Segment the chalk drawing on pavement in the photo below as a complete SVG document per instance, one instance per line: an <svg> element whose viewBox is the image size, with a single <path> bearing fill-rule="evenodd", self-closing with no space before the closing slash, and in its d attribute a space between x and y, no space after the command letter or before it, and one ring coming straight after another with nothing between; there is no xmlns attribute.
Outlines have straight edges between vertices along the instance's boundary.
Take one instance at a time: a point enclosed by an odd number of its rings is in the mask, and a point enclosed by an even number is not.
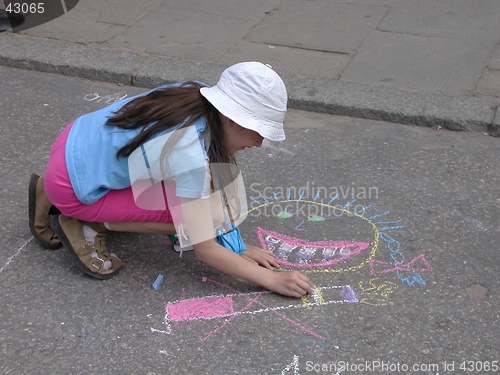
<svg viewBox="0 0 500 375"><path fill-rule="evenodd" d="M302 299L288 299L286 304L276 304L276 300L272 296L272 292L265 290L259 292L243 293L223 283L204 277L201 281L214 284L231 293L227 294L214 295L168 302L165 308L165 317L163 322L166 326L163 332L172 333L172 323L180 323L198 320L219 320L224 321L209 333L200 338L199 342L205 342L239 316L269 313L274 314L279 317L299 331L323 340L326 338L298 322L287 317L284 312L291 309L308 309L327 305L359 302L359 295L350 285L317 287L316 293L302 297Z"/></svg>
<svg viewBox="0 0 500 375"><path fill-rule="evenodd" d="M281 228L288 227L287 234L274 230L257 227L256 234L261 247L275 253L279 258L280 265L285 269L295 269L305 272L339 272L356 271L368 265L370 275L375 277L394 275L401 281L410 286L427 284L420 273L433 271L423 253L407 262L402 250L401 244L392 233L404 227L401 220L390 220L390 211L369 214L375 209L373 205L361 205L354 199L344 204L338 204L339 194L327 199L320 199L319 190L313 200L303 199L304 192L300 193L297 199L292 199L291 193L284 199L279 199L276 193L272 197L251 197L252 205L248 212L249 216L257 217L262 216L275 218ZM340 217L348 217L350 226L361 228L363 238L354 240L349 238L327 238ZM323 238L319 240L304 237L312 226L323 226L321 231ZM375 259L379 248L384 248L391 259ZM288 226L283 223L290 222Z"/></svg>
<svg viewBox="0 0 500 375"><path fill-rule="evenodd" d="M296 355L294 355L291 363L289 364L282 370L281 375L293 374L294 375L300 375L300 366L299 361L300 357Z"/></svg>
<svg viewBox="0 0 500 375"><path fill-rule="evenodd" d="M248 215L258 212L257 218L266 210L275 214L262 220L256 219L255 234L256 238L263 248L273 252L278 256L282 270L294 269L309 273L320 273L316 293L304 296L300 299L278 299L265 289L258 292L244 293L231 286L203 276L202 282L218 287L222 293L193 298L184 298L169 302L165 305L164 328L150 330L156 333L170 334L193 321L207 321L212 323L198 339L200 343L206 342L219 332L227 328L236 319L243 319L247 315L272 314L283 320L285 329L321 340L326 340L324 333L315 331L294 315L286 312L301 309L307 315L308 310L325 308L337 304L364 304L374 306L386 305L390 297L403 283L408 286L427 285L421 274L433 271L430 263L422 253L407 261L403 253L401 244L396 238L395 232L404 227L401 220L392 220L389 211L376 211L373 205L361 206L354 200L342 205L336 204L336 196L324 203L316 197L312 200L305 200L299 195L298 199L270 200L263 197L259 200L252 198L254 206L249 208ZM331 280L330 274L355 271L358 280L353 284L339 285ZM347 218L348 230L344 230L338 217ZM310 236L323 236L319 240Z"/></svg>
<svg viewBox="0 0 500 375"><path fill-rule="evenodd" d="M127 98L128 94L116 93L104 95L100 95L99 93L92 93L84 96L84 100L90 102L94 102L98 103L102 102L105 104L111 104Z"/></svg>

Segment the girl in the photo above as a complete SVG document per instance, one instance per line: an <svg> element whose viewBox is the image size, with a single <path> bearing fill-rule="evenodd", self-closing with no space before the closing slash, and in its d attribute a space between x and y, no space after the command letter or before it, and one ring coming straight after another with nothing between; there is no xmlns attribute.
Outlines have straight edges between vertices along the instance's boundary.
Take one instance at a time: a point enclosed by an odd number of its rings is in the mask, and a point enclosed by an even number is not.
<svg viewBox="0 0 500 375"><path fill-rule="evenodd" d="M264 138L279 142L285 139L283 122L286 110L287 94L283 81L269 66L256 62L245 62L231 66L223 72L216 86L208 87L198 81L163 86L141 95L123 100L98 111L79 117L64 130L53 146L44 178L32 174L29 188L30 228L33 235L45 248L54 249L62 245L70 251L79 267L86 273L98 279L107 279L117 274L122 266L120 259L105 247L106 230L162 234L178 234L183 239L188 238L200 260L221 271L257 284L283 295L299 297L313 290L314 284L307 276L296 271L274 272L280 266L271 252L242 243L237 227L220 225L223 218L241 222L234 154L252 146L260 147ZM222 241L232 235L240 245L233 249ZM54 216L55 206L61 213Z"/></svg>

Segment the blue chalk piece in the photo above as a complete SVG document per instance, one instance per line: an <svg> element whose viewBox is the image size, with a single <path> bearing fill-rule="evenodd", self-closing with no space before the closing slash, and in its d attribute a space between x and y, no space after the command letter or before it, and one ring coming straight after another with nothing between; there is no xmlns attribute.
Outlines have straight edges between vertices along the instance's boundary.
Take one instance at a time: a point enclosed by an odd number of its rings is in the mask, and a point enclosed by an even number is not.
<svg viewBox="0 0 500 375"><path fill-rule="evenodd" d="M152 285L152 289L154 290L158 290L159 287L163 281L164 278L162 274L159 274L156 279Z"/></svg>

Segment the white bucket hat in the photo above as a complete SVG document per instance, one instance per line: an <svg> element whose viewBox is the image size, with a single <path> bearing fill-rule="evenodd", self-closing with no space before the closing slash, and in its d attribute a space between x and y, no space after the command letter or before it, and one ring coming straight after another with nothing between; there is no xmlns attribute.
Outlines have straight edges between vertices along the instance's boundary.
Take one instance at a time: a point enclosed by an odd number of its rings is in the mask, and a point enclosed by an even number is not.
<svg viewBox="0 0 500 375"><path fill-rule="evenodd" d="M200 89L200 93L221 113L242 127L255 131L263 137L272 141L282 141L286 139L283 127L283 123L287 107L287 93L284 83L277 73L268 65L257 62L243 62L231 66L222 73L216 86Z"/></svg>

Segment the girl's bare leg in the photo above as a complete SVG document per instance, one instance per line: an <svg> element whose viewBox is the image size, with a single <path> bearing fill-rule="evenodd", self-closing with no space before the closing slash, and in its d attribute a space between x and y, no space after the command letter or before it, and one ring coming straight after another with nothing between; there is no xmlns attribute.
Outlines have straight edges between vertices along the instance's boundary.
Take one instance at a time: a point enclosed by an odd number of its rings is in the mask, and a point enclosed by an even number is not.
<svg viewBox="0 0 500 375"><path fill-rule="evenodd" d="M110 230L114 231L125 232L141 233L152 234L176 234L175 228L173 223L146 222L112 222L107 223Z"/></svg>

